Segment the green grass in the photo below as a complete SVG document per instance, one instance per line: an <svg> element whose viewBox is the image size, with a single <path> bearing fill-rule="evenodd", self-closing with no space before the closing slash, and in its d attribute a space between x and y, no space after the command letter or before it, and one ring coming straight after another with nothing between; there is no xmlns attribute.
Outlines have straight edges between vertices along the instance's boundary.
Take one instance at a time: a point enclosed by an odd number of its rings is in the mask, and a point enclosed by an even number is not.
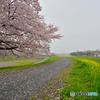
<svg viewBox="0 0 100 100"><path fill-rule="evenodd" d="M31 59L18 61L15 63L20 63L20 65L7 66L7 67L0 68L0 73L3 72L5 72L15 70L23 69L37 66L51 63L52 62L57 60L61 60L60 59L59 57L52 57L54 56L48 58L48 59L41 63L37 64L32 64L35 62L41 61L42 60Z"/></svg>
<svg viewBox="0 0 100 100"><path fill-rule="evenodd" d="M60 93L62 100L100 100L100 63L99 65L100 61L100 58L79 57L68 57L69 59L74 61L75 62L73 67L68 76L67 74L66 77L64 79L64 84L65 82L64 88ZM70 93L71 91L78 92L98 92L98 96L80 96L70 97Z"/></svg>
<svg viewBox="0 0 100 100"><path fill-rule="evenodd" d="M6 56L4 59L1 55L0 57L0 62L7 62L12 61L16 61L20 60L18 61L25 60L22 58L17 58L14 56Z"/></svg>

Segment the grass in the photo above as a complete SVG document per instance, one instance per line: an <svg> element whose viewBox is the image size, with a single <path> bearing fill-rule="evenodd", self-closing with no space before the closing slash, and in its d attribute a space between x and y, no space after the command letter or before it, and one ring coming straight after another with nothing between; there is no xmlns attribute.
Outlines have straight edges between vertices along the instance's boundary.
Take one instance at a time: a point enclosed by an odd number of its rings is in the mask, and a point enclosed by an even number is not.
<svg viewBox="0 0 100 100"><path fill-rule="evenodd" d="M22 69L29 68L41 65L48 64L54 61L59 60L61 59L58 57L52 57L54 56L50 57L45 61L41 63L37 64L32 64L35 62L41 61L42 60L30 59L18 61L15 63L21 63L18 65L8 66L0 68L0 74L1 72L5 72L9 71Z"/></svg>
<svg viewBox="0 0 100 100"><path fill-rule="evenodd" d="M22 58L17 58L14 56L7 56L3 59L2 55L1 57L0 55L0 62L7 62L12 61L16 61L20 60L18 61L25 60Z"/></svg>
<svg viewBox="0 0 100 100"><path fill-rule="evenodd" d="M68 76L67 74L63 81L65 83L64 88L60 93L62 100L100 100L100 58L91 58L87 57L89 58L83 57L68 57L69 59L74 61L75 62L73 67ZM70 97L70 93L71 91L78 92L97 92L98 94L98 96L78 96Z"/></svg>

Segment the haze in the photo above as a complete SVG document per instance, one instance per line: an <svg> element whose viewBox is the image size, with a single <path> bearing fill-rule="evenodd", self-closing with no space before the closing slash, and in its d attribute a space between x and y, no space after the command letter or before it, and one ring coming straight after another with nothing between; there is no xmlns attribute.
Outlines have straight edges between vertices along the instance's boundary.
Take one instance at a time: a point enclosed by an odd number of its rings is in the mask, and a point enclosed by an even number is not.
<svg viewBox="0 0 100 100"><path fill-rule="evenodd" d="M39 0L41 7L42 5L42 10L40 14L45 16L45 22L49 24L49 23L54 24L59 27L60 27L60 30L56 33L59 33L64 36L64 37L59 40L54 40L56 41L51 44L51 52L60 53L68 53L73 52L78 50L80 51L89 50L93 50L100 49L100 44L99 46L100 40L100 0Z"/></svg>

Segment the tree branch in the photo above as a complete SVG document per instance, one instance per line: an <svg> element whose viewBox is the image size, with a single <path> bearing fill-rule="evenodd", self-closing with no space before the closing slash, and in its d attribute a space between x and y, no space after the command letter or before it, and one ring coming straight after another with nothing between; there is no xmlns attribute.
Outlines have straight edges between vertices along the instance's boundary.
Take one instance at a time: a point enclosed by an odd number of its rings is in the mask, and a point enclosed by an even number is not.
<svg viewBox="0 0 100 100"><path fill-rule="evenodd" d="M0 50L12 50L17 48L19 47L10 47L12 48L4 47L0 47Z"/></svg>

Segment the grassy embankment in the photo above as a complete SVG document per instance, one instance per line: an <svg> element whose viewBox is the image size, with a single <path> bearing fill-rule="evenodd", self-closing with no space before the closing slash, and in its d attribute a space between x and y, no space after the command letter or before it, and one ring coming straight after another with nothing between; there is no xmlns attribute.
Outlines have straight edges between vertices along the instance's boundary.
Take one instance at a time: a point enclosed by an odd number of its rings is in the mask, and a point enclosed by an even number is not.
<svg viewBox="0 0 100 100"><path fill-rule="evenodd" d="M60 89L59 92L61 96L62 100L100 100L100 58L86 57L65 57L75 62L74 65L71 70L68 76L67 74L65 78L64 76L63 83L64 81L64 87L61 91ZM98 92L98 96L80 96L70 97L70 93L71 91L78 92Z"/></svg>
<svg viewBox="0 0 100 100"><path fill-rule="evenodd" d="M58 57L49 57L47 60L41 63L37 64L32 64L35 62L41 61L42 60L30 59L25 59L27 60L20 58L20 61L16 61L16 63L21 63L18 65L9 66L1 68L0 69L0 73L3 72L5 72L15 70L19 70L20 69L33 67L45 64L48 64L54 61L59 60L61 59ZM11 61L11 59L7 59L9 60L5 60L7 61ZM1 61L2 61L2 60L1 59Z"/></svg>

